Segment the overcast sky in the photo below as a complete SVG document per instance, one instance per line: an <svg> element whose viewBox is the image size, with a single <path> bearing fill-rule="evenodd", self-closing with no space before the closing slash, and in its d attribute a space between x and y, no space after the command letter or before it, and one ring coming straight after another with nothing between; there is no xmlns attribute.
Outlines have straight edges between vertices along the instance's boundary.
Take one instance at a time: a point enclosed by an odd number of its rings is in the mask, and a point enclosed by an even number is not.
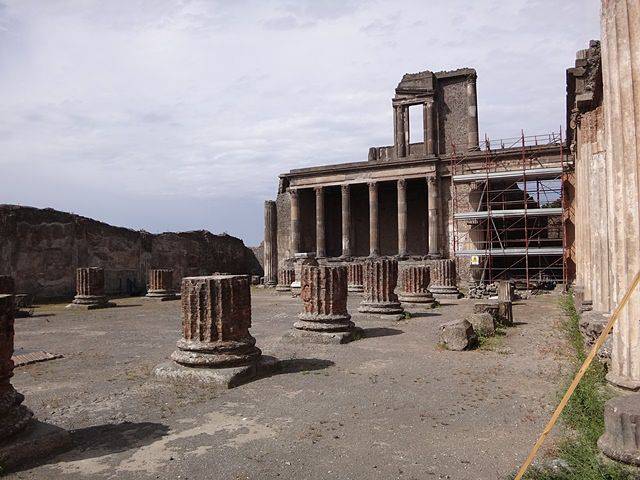
<svg viewBox="0 0 640 480"><path fill-rule="evenodd" d="M69 211L115 224L154 232L203 228L239 236L250 246L259 243L263 233L263 200L276 198L277 174L303 166L366 160L368 146L392 144L392 113L390 99L403 73L473 67L477 70L480 132L494 138L543 133L559 129L565 122L565 69L574 62L575 52L599 36L599 0L418 0L414 1L232 0L0 0L0 201Z"/></svg>

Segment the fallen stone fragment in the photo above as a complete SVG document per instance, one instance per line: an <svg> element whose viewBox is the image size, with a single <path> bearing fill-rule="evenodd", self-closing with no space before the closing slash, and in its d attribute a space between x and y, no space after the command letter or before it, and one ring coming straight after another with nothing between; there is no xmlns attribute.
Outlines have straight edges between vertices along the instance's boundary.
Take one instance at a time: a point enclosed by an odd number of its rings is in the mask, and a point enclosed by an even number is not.
<svg viewBox="0 0 640 480"><path fill-rule="evenodd" d="M475 332L479 335L487 337L495 335L495 322L494 318L491 314L487 312L481 313L475 313L468 316L467 319L472 325Z"/></svg>
<svg viewBox="0 0 640 480"><path fill-rule="evenodd" d="M457 320L440 325L440 343L444 345L448 350L459 351L474 348L478 342L478 338L471 323L466 320Z"/></svg>

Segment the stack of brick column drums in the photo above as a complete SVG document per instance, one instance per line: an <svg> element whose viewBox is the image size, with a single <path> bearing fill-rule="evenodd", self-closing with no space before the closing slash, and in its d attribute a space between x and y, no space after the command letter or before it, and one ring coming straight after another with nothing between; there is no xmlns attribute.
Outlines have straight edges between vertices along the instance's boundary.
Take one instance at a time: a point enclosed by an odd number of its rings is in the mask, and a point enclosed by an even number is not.
<svg viewBox="0 0 640 480"><path fill-rule="evenodd" d="M451 259L428 260L430 268L431 282L429 289L436 299L443 298L449 298L456 299L462 296L457 286L457 277L455 260Z"/></svg>
<svg viewBox="0 0 640 480"><path fill-rule="evenodd" d="M95 309L112 307L116 304L109 302L105 294L105 284L104 269L100 267L77 268L76 279L76 287L77 293L72 302L68 307L79 307L87 309Z"/></svg>
<svg viewBox="0 0 640 480"><path fill-rule="evenodd" d="M399 300L403 303L418 304L424 307L433 308L435 305L435 300L433 294L429 291L430 281L430 267L425 264L415 264L409 263L407 264L402 264L400 268L401 286L400 291L398 294Z"/></svg>
<svg viewBox="0 0 640 480"><path fill-rule="evenodd" d="M311 265L305 265L302 270L301 277L301 299L303 303L303 312L298 315L299 320L294 325L294 329L288 336L296 340L308 341L314 343L332 343L341 344L349 342L359 337L362 331L355 327L347 310L347 267L343 266Z"/></svg>
<svg viewBox="0 0 640 480"><path fill-rule="evenodd" d="M395 292L398 276L398 262L394 259L383 257L365 259L364 265L363 275L364 285L364 298L358 309L359 312L364 313L388 315L399 314L403 313L404 311Z"/></svg>
<svg viewBox="0 0 640 480"><path fill-rule="evenodd" d="M230 389L249 380L265 369L273 367L273 359L262 357L261 350L257 348L255 338L248 332L251 325L251 298L249 277L244 275L215 275L209 276L183 278L181 294L182 306L182 337L177 343L177 349L171 356L172 361L156 366L155 375L164 379L203 383Z"/></svg>
<svg viewBox="0 0 640 480"><path fill-rule="evenodd" d="M358 293L362 293L364 291L363 268L363 262L351 262L347 264L348 274L348 292Z"/></svg>
<svg viewBox="0 0 640 480"><path fill-rule="evenodd" d="M152 269L148 271L148 290L145 298L163 301L167 301L174 300L178 298L176 294L173 290L173 269Z"/></svg>
<svg viewBox="0 0 640 480"><path fill-rule="evenodd" d="M278 271L278 282L275 288L276 291L283 292L291 291L291 285L294 281L295 277L295 271L293 266L284 264Z"/></svg>

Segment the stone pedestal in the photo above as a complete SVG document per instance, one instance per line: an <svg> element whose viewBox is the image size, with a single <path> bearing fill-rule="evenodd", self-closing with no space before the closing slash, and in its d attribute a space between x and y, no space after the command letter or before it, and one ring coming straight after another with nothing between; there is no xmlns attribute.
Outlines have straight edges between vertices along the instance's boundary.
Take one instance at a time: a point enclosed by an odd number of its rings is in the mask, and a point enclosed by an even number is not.
<svg viewBox="0 0 640 480"><path fill-rule="evenodd" d="M173 290L173 269L152 269L148 271L148 290L145 298L163 301L175 300L178 298L176 294Z"/></svg>
<svg viewBox="0 0 640 480"><path fill-rule="evenodd" d="M280 292L291 292L291 286L295 279L295 271L293 266L282 266L278 272L278 282L275 289Z"/></svg>
<svg viewBox="0 0 640 480"><path fill-rule="evenodd" d="M294 325L295 329L289 334L290 338L303 341L317 343L333 343L340 344L350 342L362 334L362 330L355 327L347 310L347 268L343 266L319 266L305 265L302 270L301 283L301 297L303 304L303 312L298 315L299 320Z"/></svg>
<svg viewBox="0 0 640 480"><path fill-rule="evenodd" d="M12 359L14 348L14 299L13 295L0 294L0 466L6 471L28 461L42 458L70 445L69 435L64 430L51 426L45 426L33 420L33 413L23 404L24 396L16 391L10 381L13 374L14 365ZM20 445L24 448L16 449L16 444Z"/></svg>
<svg viewBox="0 0 640 480"><path fill-rule="evenodd" d="M318 265L316 258L314 253L297 253L294 258L294 266L295 276L294 280L291 285L291 293L294 298L300 295L301 285L300 281L302 273L302 268L306 265Z"/></svg>
<svg viewBox="0 0 640 480"><path fill-rule="evenodd" d="M462 296L457 286L457 277L455 260L451 259L436 259L427 261L430 267L431 281L429 289L436 299L445 298L461 298Z"/></svg>
<svg viewBox="0 0 640 480"><path fill-rule="evenodd" d="M364 299L358 308L358 312L365 313L390 315L403 313L403 309L394 291L397 285L398 273L398 262L393 259L381 257L365 260L363 268L364 290Z"/></svg>
<svg viewBox="0 0 640 480"><path fill-rule="evenodd" d="M430 266L419 264L405 264L400 267L401 287L398 297L402 303L418 304L432 309L435 305L435 300L433 294L429 291L430 279Z"/></svg>
<svg viewBox="0 0 640 480"><path fill-rule="evenodd" d="M358 293L362 293L364 291L363 268L363 264L360 262L352 262L347 265L347 278L348 292Z"/></svg>
<svg viewBox="0 0 640 480"><path fill-rule="evenodd" d="M170 356L173 361L157 366L154 372L157 377L170 380L178 380L203 383L224 388L232 388L254 377L266 369L273 368L273 361L262 358L260 349L255 346L255 338L250 335L249 330L251 323L251 298L249 277L242 275L213 275L215 276L185 277L182 281L182 320L183 336L177 343L178 349Z"/></svg>
<svg viewBox="0 0 640 480"><path fill-rule="evenodd" d="M90 309L97 309L101 308L114 307L114 303L109 302L104 293L104 269L100 267L89 267L87 268L78 268L76 275L76 283L77 293L72 302L68 307L72 307Z"/></svg>
<svg viewBox="0 0 640 480"><path fill-rule="evenodd" d="M605 431L598 441L598 445L604 454L615 460L634 465L640 466L640 394L630 394L611 399L605 404Z"/></svg>

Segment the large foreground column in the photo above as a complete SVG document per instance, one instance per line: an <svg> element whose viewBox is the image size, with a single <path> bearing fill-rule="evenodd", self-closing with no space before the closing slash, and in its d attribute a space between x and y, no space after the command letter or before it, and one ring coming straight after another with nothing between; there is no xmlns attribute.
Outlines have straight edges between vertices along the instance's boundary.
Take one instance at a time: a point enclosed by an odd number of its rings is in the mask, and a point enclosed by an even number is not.
<svg viewBox="0 0 640 480"><path fill-rule="evenodd" d="M368 184L369 190L369 229L370 251L370 256L374 257L379 255L379 235L378 208L378 184L374 182Z"/></svg>
<svg viewBox="0 0 640 480"><path fill-rule="evenodd" d="M23 404L24 396L16 391L10 381L13 374L14 364L12 360L14 349L14 299L13 295L0 294L0 465L5 473L19 465L25 462L42 459L49 455L70 445L70 439L66 431L56 427L38 422L33 419L33 413Z"/></svg>
<svg viewBox="0 0 640 480"><path fill-rule="evenodd" d="M407 212L406 189L406 179L401 179L397 181L397 193L398 227L398 256L401 258L406 257L407 253Z"/></svg>
<svg viewBox="0 0 640 480"><path fill-rule="evenodd" d="M173 269L152 269L148 271L148 290L145 297L149 299L154 299L162 301L176 300L178 298L173 289Z"/></svg>
<svg viewBox="0 0 640 480"><path fill-rule="evenodd" d="M439 242L440 232L439 209L440 200L439 195L439 178L434 174L434 175L427 177L428 213L428 250L430 258L437 258L441 256Z"/></svg>
<svg viewBox="0 0 640 480"><path fill-rule="evenodd" d="M433 294L429 291L430 279L430 267L422 264L404 264L400 266L401 289L397 296L401 302L405 303L418 304L432 309L435 305L435 300Z"/></svg>
<svg viewBox="0 0 640 480"><path fill-rule="evenodd" d="M342 218L341 216L342 224L342 257L346 259L352 256L351 241L351 213L350 190L350 185L341 185L341 202Z"/></svg>
<svg viewBox="0 0 640 480"><path fill-rule="evenodd" d="M383 314L399 314L404 311L395 292L398 276L398 262L393 259L381 257L374 259L366 259L364 263L364 298L357 311L364 313Z"/></svg>
<svg viewBox="0 0 640 480"><path fill-rule="evenodd" d="M460 298L462 295L457 286L457 280L456 265L454 259L440 259L436 260L429 260L428 265L430 266L431 282L429 289L437 299L442 298Z"/></svg>
<svg viewBox="0 0 640 480"><path fill-rule="evenodd" d="M76 274L76 287L77 293L72 302L66 307L75 307L89 309L97 309L101 308L114 307L114 303L109 302L105 294L104 285L105 287L104 269L100 267L89 267L87 268L78 268Z"/></svg>
<svg viewBox="0 0 640 480"><path fill-rule="evenodd" d="M251 298L249 277L242 275L215 275L198 277L185 277L182 281L182 337L177 343L178 348L171 356L172 361L155 367L155 375L163 379L205 383L225 388L231 388L255 376L259 369L273 366L273 362L262 357L260 349L255 346L256 341L249 332L251 325Z"/></svg>
<svg viewBox="0 0 640 480"><path fill-rule="evenodd" d="M278 254L277 245L277 207L275 201L265 201L264 208L264 271L264 284L268 287L274 287L277 283Z"/></svg>
<svg viewBox="0 0 640 480"><path fill-rule="evenodd" d="M301 291L301 297L303 304L303 312L298 315L299 320L294 325L294 330L286 337L299 341L315 343L330 343L343 344L355 339L362 330L356 329L347 310L347 270L345 266L319 266L307 265L302 268Z"/></svg>

